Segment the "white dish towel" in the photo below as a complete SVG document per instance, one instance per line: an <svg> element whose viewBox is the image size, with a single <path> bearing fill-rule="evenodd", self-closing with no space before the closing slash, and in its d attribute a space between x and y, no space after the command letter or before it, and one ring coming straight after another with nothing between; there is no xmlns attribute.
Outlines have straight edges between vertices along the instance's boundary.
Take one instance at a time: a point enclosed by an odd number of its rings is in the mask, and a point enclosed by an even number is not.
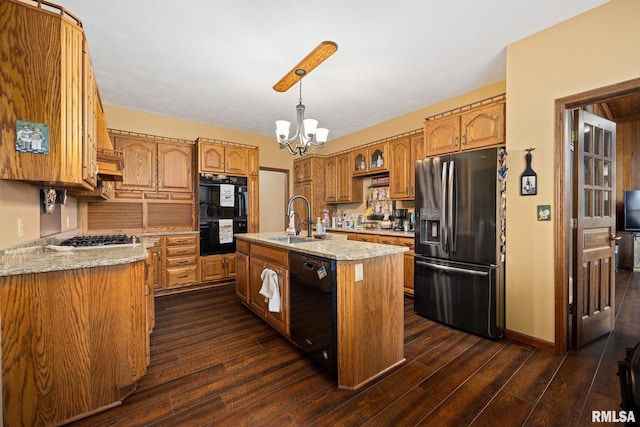
<svg viewBox="0 0 640 427"><path fill-rule="evenodd" d="M268 268L264 268L261 274L262 286L259 293L265 297L265 302L268 302L268 307L270 312L280 312L280 296L277 272Z"/></svg>
<svg viewBox="0 0 640 427"><path fill-rule="evenodd" d="M220 207L234 207L234 201L235 203L234 196L235 186L231 184L220 184Z"/></svg>
<svg viewBox="0 0 640 427"><path fill-rule="evenodd" d="M219 244L233 243L233 219L220 219L218 223L219 227Z"/></svg>

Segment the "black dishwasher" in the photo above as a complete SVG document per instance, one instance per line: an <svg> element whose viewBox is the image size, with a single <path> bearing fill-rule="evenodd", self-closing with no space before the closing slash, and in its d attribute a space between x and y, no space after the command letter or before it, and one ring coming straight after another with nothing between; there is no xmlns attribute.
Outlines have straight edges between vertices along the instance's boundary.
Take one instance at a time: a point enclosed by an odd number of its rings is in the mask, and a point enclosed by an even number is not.
<svg viewBox="0 0 640 427"><path fill-rule="evenodd" d="M328 259L290 251L289 257L290 279L290 330L292 340L313 359L326 369L333 377L337 378L337 335L336 331L337 311L336 284L336 261Z"/></svg>

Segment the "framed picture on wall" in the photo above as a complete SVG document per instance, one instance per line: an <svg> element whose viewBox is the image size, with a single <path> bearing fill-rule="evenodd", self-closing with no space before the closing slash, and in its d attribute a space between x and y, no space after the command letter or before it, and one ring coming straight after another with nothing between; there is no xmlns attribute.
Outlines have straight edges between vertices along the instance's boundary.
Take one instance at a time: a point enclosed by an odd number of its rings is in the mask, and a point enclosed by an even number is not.
<svg viewBox="0 0 640 427"><path fill-rule="evenodd" d="M527 176L523 175L521 178L521 195L537 195L537 178L535 175Z"/></svg>

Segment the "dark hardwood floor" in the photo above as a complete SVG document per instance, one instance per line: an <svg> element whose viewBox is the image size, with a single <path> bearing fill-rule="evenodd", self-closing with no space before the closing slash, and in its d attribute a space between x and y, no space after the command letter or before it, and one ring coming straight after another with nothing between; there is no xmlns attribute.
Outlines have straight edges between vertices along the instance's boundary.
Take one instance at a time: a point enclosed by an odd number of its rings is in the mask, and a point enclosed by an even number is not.
<svg viewBox="0 0 640 427"><path fill-rule="evenodd" d="M618 387L617 361L624 357L624 349L640 341L640 274L622 270L617 276L617 325L614 331L583 348L563 356L508 340L491 341L443 326L414 314L412 299L405 299L405 364L358 391L338 390L332 380L301 352L238 302L232 286L227 286L156 298L156 326L152 338L151 364L146 375L138 384L138 390L119 406L76 422L74 426L211 426L216 425L284 426L337 425L360 426L462 426L466 425L489 426L570 426L591 424L591 410L619 410L620 395Z"/></svg>

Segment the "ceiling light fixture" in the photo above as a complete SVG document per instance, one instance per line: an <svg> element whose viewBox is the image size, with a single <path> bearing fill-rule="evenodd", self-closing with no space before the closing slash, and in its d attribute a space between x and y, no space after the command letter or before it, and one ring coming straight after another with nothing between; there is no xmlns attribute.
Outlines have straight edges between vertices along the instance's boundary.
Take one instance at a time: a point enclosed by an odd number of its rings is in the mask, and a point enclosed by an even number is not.
<svg viewBox="0 0 640 427"><path fill-rule="evenodd" d="M302 103L302 78L330 56L337 50L337 43L330 41L325 41L321 43L302 60L273 87L277 92L284 92L290 88L297 81L299 84L299 103L296 107L297 116L296 129L294 135L289 139L289 134L291 123L285 120L276 120L276 133L279 146L282 149L287 148L292 155L298 154L301 156L316 147L322 148L327 140L329 130L325 128L317 128L318 121L314 119L304 119L305 106Z"/></svg>
<svg viewBox="0 0 640 427"><path fill-rule="evenodd" d="M314 119L305 119L304 116L305 107L302 103L302 78L307 72L303 69L296 69L295 74L299 76L299 103L296 107L297 117L296 129L293 136L289 139L290 122L285 120L276 120L276 133L280 149L287 148L292 155L303 155L315 147L322 148L327 140L329 130L325 128L317 128L318 121Z"/></svg>

